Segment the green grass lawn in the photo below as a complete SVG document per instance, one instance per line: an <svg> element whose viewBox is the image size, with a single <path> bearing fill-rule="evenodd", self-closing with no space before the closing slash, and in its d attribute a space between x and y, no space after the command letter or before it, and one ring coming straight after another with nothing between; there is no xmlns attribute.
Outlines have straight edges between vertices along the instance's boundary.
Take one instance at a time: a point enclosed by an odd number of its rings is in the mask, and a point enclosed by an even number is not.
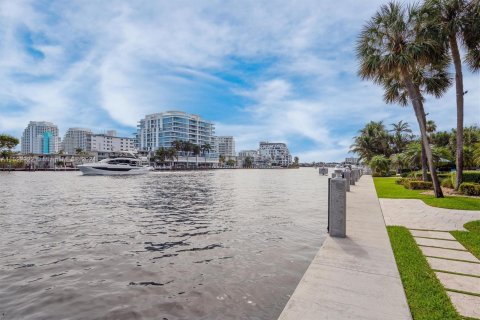
<svg viewBox="0 0 480 320"><path fill-rule="evenodd" d="M395 181L399 178L391 177L386 178L384 177L375 177L374 181L378 197L381 198L408 199L419 199L423 201L428 205L436 207L451 209L470 210L480 210L480 198L457 197L449 196L442 198L436 198L432 195L427 195L421 194L424 190L412 190L404 188L404 186L396 184Z"/></svg>
<svg viewBox="0 0 480 320"><path fill-rule="evenodd" d="M476 220L478 221L473 221L465 224L464 227L469 231L452 231L451 234L468 250L480 260L480 220Z"/></svg>
<svg viewBox="0 0 480 320"><path fill-rule="evenodd" d="M445 320L443 319L455 320L466 319L459 315L453 306L446 292L427 262L421 251L418 247L409 231L405 227L393 226L387 227L390 240L407 298L413 319L418 320Z"/></svg>

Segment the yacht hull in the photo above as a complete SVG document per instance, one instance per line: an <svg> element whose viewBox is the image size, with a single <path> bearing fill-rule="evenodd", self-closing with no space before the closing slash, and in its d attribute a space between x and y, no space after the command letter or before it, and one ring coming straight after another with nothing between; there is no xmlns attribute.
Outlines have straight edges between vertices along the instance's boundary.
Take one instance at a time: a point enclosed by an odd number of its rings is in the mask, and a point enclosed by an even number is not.
<svg viewBox="0 0 480 320"><path fill-rule="evenodd" d="M78 167L82 174L87 176L96 175L136 175L147 174L153 168L149 167L133 167L125 166L113 168L105 166L83 165L79 165Z"/></svg>

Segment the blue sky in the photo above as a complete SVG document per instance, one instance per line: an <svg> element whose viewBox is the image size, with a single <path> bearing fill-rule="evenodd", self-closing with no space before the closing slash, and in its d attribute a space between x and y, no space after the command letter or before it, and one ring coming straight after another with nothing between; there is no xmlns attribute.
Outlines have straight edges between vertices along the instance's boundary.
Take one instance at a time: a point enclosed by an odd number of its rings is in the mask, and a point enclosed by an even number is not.
<svg viewBox="0 0 480 320"><path fill-rule="evenodd" d="M146 114L170 110L179 110L199 114L216 123L217 135L235 135L238 150L256 148L260 140L287 142L293 154L299 156L302 161L324 160L331 161L344 159L355 133L369 120L383 120L387 124L404 119L417 129L412 109L383 103L381 88L359 79L356 74L357 66L353 50L356 38L362 26L384 1L310 1L306 0L232 1L225 0L195 1L0 1L0 132L19 136L30 120L51 121L59 125L62 136L69 127L87 127L99 132L115 128L124 136L134 132L137 121ZM428 96L426 106L429 117L437 122L439 129L449 129L455 126L455 95L452 88L440 101ZM480 123L480 77L466 71L465 78L466 125Z"/></svg>

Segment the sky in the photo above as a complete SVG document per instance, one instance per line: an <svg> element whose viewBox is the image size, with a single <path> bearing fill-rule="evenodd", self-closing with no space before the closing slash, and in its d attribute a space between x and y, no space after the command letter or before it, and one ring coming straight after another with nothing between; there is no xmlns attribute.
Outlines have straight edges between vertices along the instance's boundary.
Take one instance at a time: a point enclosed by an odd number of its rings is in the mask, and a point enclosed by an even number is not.
<svg viewBox="0 0 480 320"><path fill-rule="evenodd" d="M418 127L411 108L383 103L381 88L357 76L357 63L354 50L357 37L363 25L385 1L252 0L134 1L48 1L0 0L0 132L20 137L29 121L51 121L58 125L62 136L69 127L87 127L99 133L114 128L123 136L132 136L138 121L147 114L171 110L179 110L200 115L216 124L216 134L235 136L237 151L257 148L259 141L286 142L292 154L302 161L339 161L346 157L354 135L369 121L383 121L387 125L400 120L408 121L416 132ZM452 87L442 99L427 97L426 106L428 117L436 122L439 130L448 130L456 126L455 93ZM465 102L465 125L480 124L480 76L464 70Z"/></svg>

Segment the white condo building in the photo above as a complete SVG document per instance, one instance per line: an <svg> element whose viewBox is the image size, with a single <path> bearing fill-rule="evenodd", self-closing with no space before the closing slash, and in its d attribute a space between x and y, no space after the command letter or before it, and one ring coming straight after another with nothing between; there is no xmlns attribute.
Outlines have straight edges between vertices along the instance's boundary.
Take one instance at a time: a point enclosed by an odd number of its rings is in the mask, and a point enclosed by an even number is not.
<svg viewBox="0 0 480 320"><path fill-rule="evenodd" d="M178 111L166 111L168 112L157 113L148 115L143 119L141 119L138 125L137 136L137 145L140 151L155 151L161 147L168 148L172 146L172 142L176 140L187 141L200 146L207 144L214 146L214 126L212 122L205 120L199 116Z"/></svg>
<svg viewBox="0 0 480 320"><path fill-rule="evenodd" d="M58 127L54 124L50 122L40 121L30 121L30 122L24 131L21 140L21 152L25 154L33 153L34 154L51 154L58 153L60 147L61 139L59 135Z"/></svg>
<svg viewBox="0 0 480 320"><path fill-rule="evenodd" d="M104 152L132 152L136 150L134 140L133 138L121 137L117 137L115 131L111 130L104 134L91 134L87 135L87 151Z"/></svg>
<svg viewBox="0 0 480 320"><path fill-rule="evenodd" d="M272 166L289 166L292 162L292 157L285 143L278 143L260 142L259 151L260 156L265 158L270 161Z"/></svg>
<svg viewBox="0 0 480 320"><path fill-rule="evenodd" d="M62 149L65 153L70 154L75 154L78 148L80 149L85 152L88 148L88 136L92 134L92 132L90 129L82 128L69 128L66 133L62 142Z"/></svg>
<svg viewBox="0 0 480 320"><path fill-rule="evenodd" d="M235 147L235 141L233 137L234 136L216 136L215 139L215 146L219 155L221 155L225 157L234 157L236 156Z"/></svg>

